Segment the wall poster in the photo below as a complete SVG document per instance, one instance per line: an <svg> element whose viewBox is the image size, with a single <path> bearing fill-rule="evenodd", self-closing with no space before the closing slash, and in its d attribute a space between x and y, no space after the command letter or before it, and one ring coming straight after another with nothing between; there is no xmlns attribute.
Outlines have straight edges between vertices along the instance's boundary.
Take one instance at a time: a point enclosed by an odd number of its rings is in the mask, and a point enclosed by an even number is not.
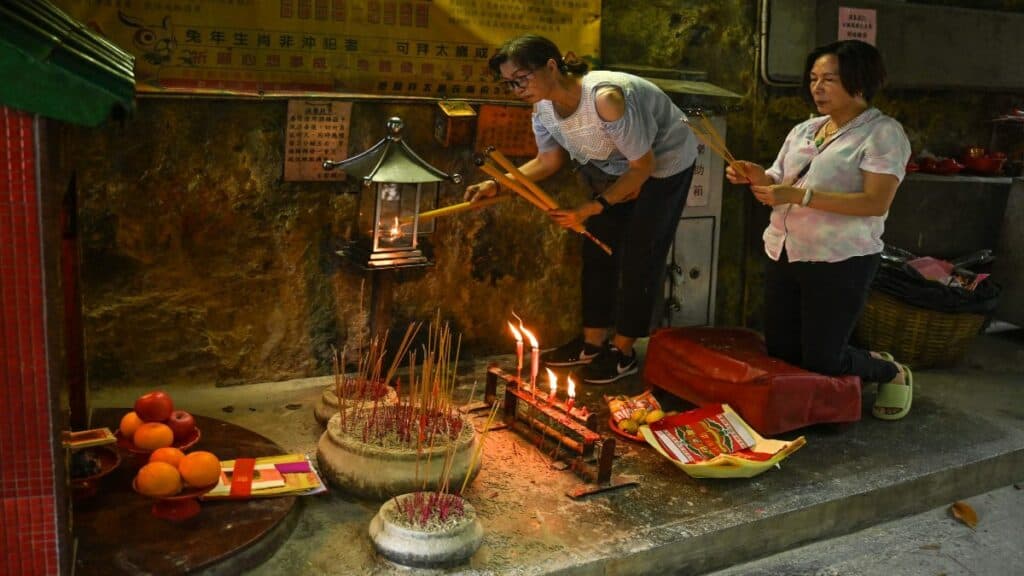
<svg viewBox="0 0 1024 576"><path fill-rule="evenodd" d="M352 93L473 99L510 99L512 94L495 83L486 62L504 40L531 31L553 39L563 51L572 51L584 58L596 58L599 53L601 0L53 0L64 11L136 57L136 83L138 92L239 94L244 95L308 95L320 93Z"/></svg>
<svg viewBox="0 0 1024 576"><path fill-rule="evenodd" d="M324 160L338 160L347 158L348 140L352 103L333 100L288 100L284 165L284 180L289 181L336 181L345 179L345 172L341 170L324 170L322 165Z"/></svg>
<svg viewBox="0 0 1024 576"><path fill-rule="evenodd" d="M842 40L854 39L863 41L872 45L876 45L877 16L876 10L872 9L853 8L840 6L837 39Z"/></svg>
<svg viewBox="0 0 1024 576"><path fill-rule="evenodd" d="M487 148L492 146L507 156L512 157L531 157L537 155L537 148L531 122L532 108L523 106L481 105L479 113L475 143L475 151L480 154Z"/></svg>

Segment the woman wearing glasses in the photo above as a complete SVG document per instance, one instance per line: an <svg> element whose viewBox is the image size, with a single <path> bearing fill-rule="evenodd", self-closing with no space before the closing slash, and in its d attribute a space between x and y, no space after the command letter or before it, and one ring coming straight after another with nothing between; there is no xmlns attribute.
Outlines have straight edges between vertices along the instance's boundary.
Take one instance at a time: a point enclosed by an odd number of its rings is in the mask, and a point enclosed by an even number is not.
<svg viewBox="0 0 1024 576"><path fill-rule="evenodd" d="M904 174L912 148L900 124L869 104L886 79L882 58L873 45L850 39L821 47L807 55L803 80L805 97L821 114L793 127L770 169L742 161L726 169L726 176L733 184L748 184L757 200L773 209L763 237L767 255L765 305L765 336L769 354L813 371L831 375L854 374L866 381L881 382L872 413L880 419L897 420L908 413L912 400L912 375L908 368L894 362L891 356L854 348L847 343L866 301L883 249L882 235L887 212Z"/></svg>
<svg viewBox="0 0 1024 576"><path fill-rule="evenodd" d="M682 121L684 115L656 85L636 76L610 71L588 71L588 64L571 56L564 58L555 43L541 36L527 35L508 40L489 61L489 66L520 99L533 105L533 127L539 154L519 168L525 176L535 181L551 177L570 160L579 166L577 177L592 199L574 208L550 211L550 217L567 229L585 222L588 230L614 249L611 257L589 241L582 244L582 333L573 340L545 354L544 361L551 366L582 366L580 376L589 383L607 383L637 372L638 366L633 348L636 339L648 335L654 316L653 307L662 288L666 257L686 200L697 150L693 135ZM499 186L491 179L467 187L466 198L478 199L495 195Z"/></svg>

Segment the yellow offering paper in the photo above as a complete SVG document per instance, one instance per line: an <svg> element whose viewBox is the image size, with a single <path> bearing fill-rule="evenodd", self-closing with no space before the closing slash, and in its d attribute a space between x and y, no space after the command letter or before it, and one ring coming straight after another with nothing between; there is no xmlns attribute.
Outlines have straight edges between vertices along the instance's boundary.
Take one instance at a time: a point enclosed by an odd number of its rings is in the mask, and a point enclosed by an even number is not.
<svg viewBox="0 0 1024 576"><path fill-rule="evenodd" d="M689 475L699 478L749 478L762 473L774 466L804 445L806 441L803 435L789 442L763 438L726 404L714 404L665 418L652 424L640 427L640 434L653 448Z"/></svg>

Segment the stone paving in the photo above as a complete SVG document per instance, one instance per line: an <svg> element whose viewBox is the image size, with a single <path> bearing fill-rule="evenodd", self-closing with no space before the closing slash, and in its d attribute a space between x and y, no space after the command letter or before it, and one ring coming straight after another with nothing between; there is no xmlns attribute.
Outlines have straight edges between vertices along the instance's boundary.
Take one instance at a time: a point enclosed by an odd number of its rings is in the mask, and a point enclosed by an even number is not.
<svg viewBox="0 0 1024 576"><path fill-rule="evenodd" d="M570 472L554 468L549 457L509 430L489 434L483 469L466 494L481 516L486 531L482 547L464 566L435 573L464 574L700 574L917 513L1002 487L1024 478L1024 388L1020 379L1024 364L1024 338L1016 333L980 337L966 362L956 369L916 371L913 412L901 422L883 422L870 417L873 386L865 391L863 420L847 427L812 427L780 437L790 439L804 434L808 444L772 470L749 480L700 480L689 477L644 445L622 440L615 473L637 475L640 485L575 501L565 494L582 481ZM305 498L297 526L281 547L251 574L410 574L376 556L366 530L380 503L358 500L335 488L329 494ZM313 453L321 429L312 416L313 405L330 378L322 378L224 388L196 386L171 392L180 404L202 414L227 420L266 435L287 450ZM458 394L482 387L488 361L508 362L509 356L468 363L460 372ZM601 406L600 393L639 393L643 382L634 377L604 388L583 390L582 401L593 407ZM94 406L127 405L143 388L93 391ZM229 560L219 573L231 573Z"/></svg>

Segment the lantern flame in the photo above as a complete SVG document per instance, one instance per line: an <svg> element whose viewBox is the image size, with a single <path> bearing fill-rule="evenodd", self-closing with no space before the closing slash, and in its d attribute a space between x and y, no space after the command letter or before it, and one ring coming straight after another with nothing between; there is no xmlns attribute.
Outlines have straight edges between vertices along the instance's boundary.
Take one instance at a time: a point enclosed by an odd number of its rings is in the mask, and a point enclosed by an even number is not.
<svg viewBox="0 0 1024 576"><path fill-rule="evenodd" d="M402 233L400 225L399 219L396 215L394 218L394 223L390 230L390 239L394 240L401 237Z"/></svg>

